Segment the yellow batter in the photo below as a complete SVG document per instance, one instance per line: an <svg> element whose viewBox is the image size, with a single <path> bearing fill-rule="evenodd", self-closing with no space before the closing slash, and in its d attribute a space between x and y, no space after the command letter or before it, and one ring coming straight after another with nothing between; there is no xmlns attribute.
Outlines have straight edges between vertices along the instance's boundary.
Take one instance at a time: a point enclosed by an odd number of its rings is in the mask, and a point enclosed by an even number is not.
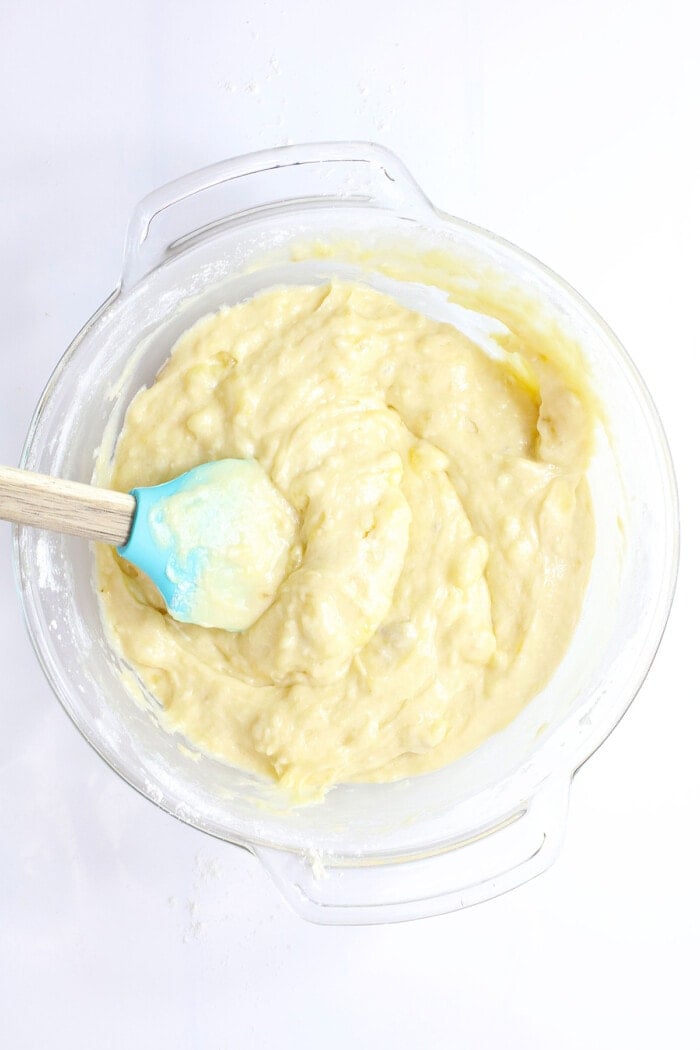
<svg viewBox="0 0 700 1050"><path fill-rule="evenodd" d="M494 360L455 328L410 311L388 296L355 284L331 283L321 286L276 289L202 319L180 339L152 387L139 393L131 405L115 455L111 485L119 489L158 484L202 462L230 457L256 458L299 517L299 548L271 604L247 631L237 634L175 622L150 582L106 546L98 550L98 581L105 615L119 648L163 707L167 724L215 755L278 781L294 800L314 798L335 782L390 780L443 766L506 725L545 684L566 650L580 611L593 552L594 528L586 475L595 418L584 378L541 347L527 346Z"/></svg>

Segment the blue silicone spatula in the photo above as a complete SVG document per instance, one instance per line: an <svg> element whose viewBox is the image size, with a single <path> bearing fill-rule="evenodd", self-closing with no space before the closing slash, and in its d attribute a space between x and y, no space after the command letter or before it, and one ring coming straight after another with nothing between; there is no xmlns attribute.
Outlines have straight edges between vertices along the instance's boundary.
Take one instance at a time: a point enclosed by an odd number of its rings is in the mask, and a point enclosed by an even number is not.
<svg viewBox="0 0 700 1050"><path fill-rule="evenodd" d="M244 630L264 611L287 570L290 548L296 533L296 514L255 460L227 459L201 465L161 485L134 489L128 494L7 467L0 467L0 518L95 540L115 546L119 554L149 576L162 595L169 613L177 620L230 630Z"/></svg>

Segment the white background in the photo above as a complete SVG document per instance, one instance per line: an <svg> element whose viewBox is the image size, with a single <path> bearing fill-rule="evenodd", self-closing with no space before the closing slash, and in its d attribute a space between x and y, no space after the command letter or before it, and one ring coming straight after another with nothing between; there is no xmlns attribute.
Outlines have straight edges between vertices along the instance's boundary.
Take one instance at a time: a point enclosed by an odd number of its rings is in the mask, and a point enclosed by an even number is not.
<svg viewBox="0 0 700 1050"><path fill-rule="evenodd" d="M696 499L699 416L697 307L698 301L700 68L692 2L505 0L192 0L61 3L0 1L0 462L16 463L35 402L64 347L118 280L124 226L137 199L172 177L222 158L286 142L356 137L377 139L397 151L436 204L512 239L559 271L599 309L631 352L655 396L676 459L686 530L678 594L666 637L644 688L620 726L575 780L565 851L550 872L507 896L458 914L391 927L345 929L308 926L289 911L252 857L173 821L124 785L80 739L45 684L26 639L13 586L9 526L0 527L0 1043L7 1048L387 1047L588 1048L696 1047L699 930L697 602L698 573Z"/></svg>

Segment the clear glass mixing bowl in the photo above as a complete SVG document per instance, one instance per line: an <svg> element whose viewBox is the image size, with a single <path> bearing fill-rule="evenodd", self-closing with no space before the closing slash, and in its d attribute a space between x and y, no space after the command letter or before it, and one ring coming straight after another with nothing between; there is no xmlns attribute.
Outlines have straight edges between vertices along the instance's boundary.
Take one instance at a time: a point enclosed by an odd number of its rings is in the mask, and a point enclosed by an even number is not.
<svg viewBox="0 0 700 1050"><path fill-rule="evenodd" d="M429 775L382 785L344 785L332 790L322 804L289 810L266 784L209 756L195 756L185 741L161 728L155 705L112 649L105 636L92 579L92 552L84 541L19 527L14 534L17 572L29 633L50 684L79 730L112 768L148 798L183 821L254 852L294 908L310 920L333 923L396 921L455 909L498 895L547 868L561 846L572 775L618 722L647 674L667 619L677 567L678 518L672 465L659 419L640 377L613 333L579 295L539 262L491 234L435 210L395 155L365 142L287 147L228 161L186 177L155 192L138 206L128 230L122 282L72 342L47 385L28 433L22 464L29 469L89 482L106 430L113 442L133 394L154 377L178 335L202 314L275 284L322 282L333 274L358 277L357 260L344 259L341 246L329 257L296 261L295 245L319 239L372 246L374 262L400 252L448 251L473 289L485 272L502 274L504 287L537 300L553 321L580 343L608 415L590 475L597 520L597 551L584 610L569 651L553 679L508 728L456 763ZM405 282L392 289L407 302L468 329L473 320L434 286ZM386 289L388 279L369 266L360 279Z"/></svg>

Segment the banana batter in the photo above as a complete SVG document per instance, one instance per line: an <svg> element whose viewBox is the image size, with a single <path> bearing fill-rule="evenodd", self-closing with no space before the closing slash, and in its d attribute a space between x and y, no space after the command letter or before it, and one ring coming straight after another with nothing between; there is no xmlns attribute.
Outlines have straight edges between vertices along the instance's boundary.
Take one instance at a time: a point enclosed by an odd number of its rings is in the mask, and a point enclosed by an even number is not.
<svg viewBox="0 0 700 1050"><path fill-rule="evenodd" d="M182 336L154 384L134 397L114 457L111 483L116 490L158 484L205 461L239 457L257 460L298 516L298 539L285 576L265 612L242 634L175 622L149 580L105 546L97 551L98 583L105 617L119 649L162 705L166 724L221 758L277 781L295 802L319 797L335 782L390 780L441 767L508 724L551 676L567 648L581 608L593 553L594 525L586 476L595 418L584 376L535 345L493 358L454 327L409 310L389 296L356 284L333 282L321 286L278 288L204 318Z"/></svg>

